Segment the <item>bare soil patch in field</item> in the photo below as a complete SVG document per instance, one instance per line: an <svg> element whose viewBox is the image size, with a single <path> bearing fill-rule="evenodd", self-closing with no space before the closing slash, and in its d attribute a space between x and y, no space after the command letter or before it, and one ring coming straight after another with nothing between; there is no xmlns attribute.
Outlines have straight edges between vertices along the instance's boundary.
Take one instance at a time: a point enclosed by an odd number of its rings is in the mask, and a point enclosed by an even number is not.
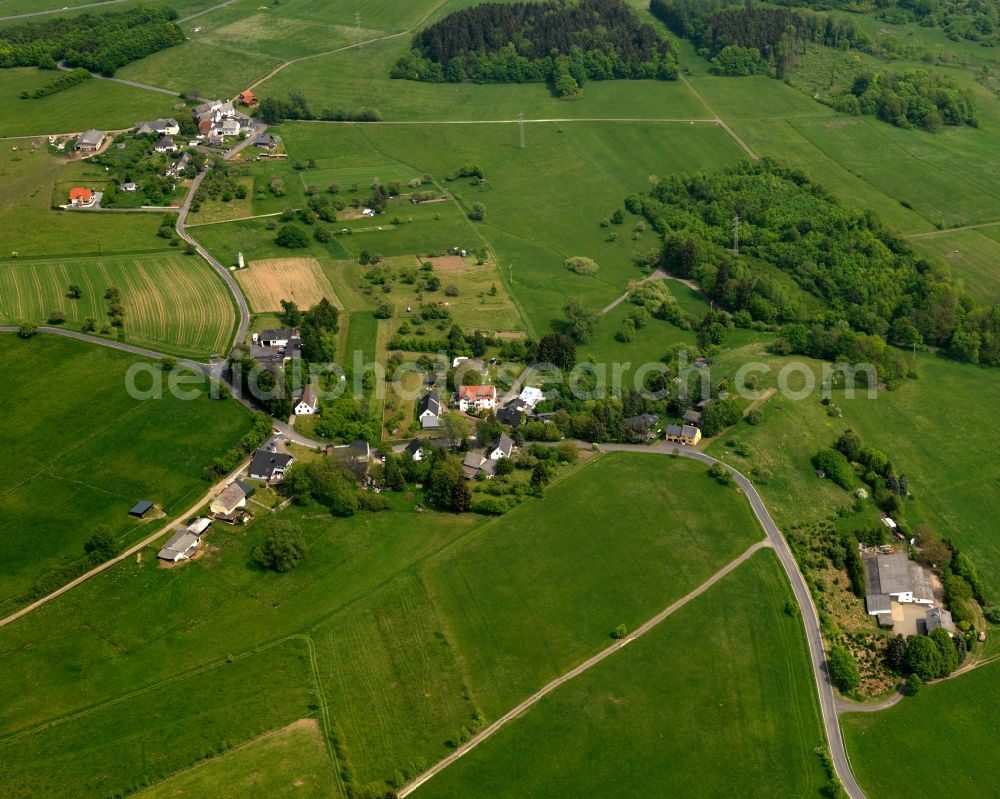
<svg viewBox="0 0 1000 799"><path fill-rule="evenodd" d="M316 258L280 258L251 261L246 269L238 270L235 274L252 308L258 312L279 310L282 299L296 302L301 309L307 309L325 297L333 304L342 307L333 288Z"/></svg>

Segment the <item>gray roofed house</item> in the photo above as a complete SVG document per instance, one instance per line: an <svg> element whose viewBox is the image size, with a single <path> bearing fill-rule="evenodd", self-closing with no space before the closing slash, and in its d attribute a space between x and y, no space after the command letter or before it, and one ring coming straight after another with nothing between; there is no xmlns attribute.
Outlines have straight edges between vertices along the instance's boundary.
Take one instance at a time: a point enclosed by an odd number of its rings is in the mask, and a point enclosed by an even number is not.
<svg viewBox="0 0 1000 799"><path fill-rule="evenodd" d="M180 130L178 122L172 118L166 119L158 119L137 123L135 131L139 134L147 134L155 133L163 135L177 135Z"/></svg>
<svg viewBox="0 0 1000 799"><path fill-rule="evenodd" d="M249 469L249 476L253 479L272 480L279 481L283 479L285 470L294 462L293 456L262 449L253 456Z"/></svg>
<svg viewBox="0 0 1000 799"><path fill-rule="evenodd" d="M105 138L105 133L102 131L91 129L81 133L77 138L74 147L76 151L91 152L98 150Z"/></svg>
<svg viewBox="0 0 1000 799"><path fill-rule="evenodd" d="M261 331L258 335L258 341L261 346L283 346L287 345L289 341L298 337L298 331L294 329L267 329Z"/></svg>
<svg viewBox="0 0 1000 799"><path fill-rule="evenodd" d="M440 400L437 395L432 392L425 395L420 401L418 405L417 418L423 429L436 429L440 427L440 418L442 411L442 406Z"/></svg>
<svg viewBox="0 0 1000 799"><path fill-rule="evenodd" d="M527 403L520 399L513 399L502 408L496 412L496 419L502 424L512 427L516 427L521 421L523 415L527 409Z"/></svg>
<svg viewBox="0 0 1000 799"><path fill-rule="evenodd" d="M465 476L469 479L473 479L481 472L485 474L487 478L491 478L495 473L495 462L486 458L482 450L472 450L466 454L462 465Z"/></svg>
<svg viewBox="0 0 1000 799"><path fill-rule="evenodd" d="M210 503L209 509L212 513L227 516L231 514L239 508L245 506L247 494L244 489L243 484L238 481L235 481L228 485L225 490Z"/></svg>
<svg viewBox="0 0 1000 799"><path fill-rule="evenodd" d="M186 530L177 533L172 536L158 553L158 558L174 562L190 558L197 550L200 544L200 537Z"/></svg>
<svg viewBox="0 0 1000 799"><path fill-rule="evenodd" d="M934 605L933 587L929 573L920 565L910 560L906 553L865 555L864 560L866 580L866 604L869 615L879 615L887 612L884 608L894 600L903 604Z"/></svg>
<svg viewBox="0 0 1000 799"><path fill-rule="evenodd" d="M498 460L502 458L509 458L513 452L514 446L514 442L506 433L502 433L496 440L491 443L487 451L489 460Z"/></svg>
<svg viewBox="0 0 1000 799"><path fill-rule="evenodd" d="M935 608L927 612L925 619L926 632L929 634L934 630L940 628L945 629L949 634L954 634L956 630L953 620L951 612L942 608Z"/></svg>
<svg viewBox="0 0 1000 799"><path fill-rule="evenodd" d="M163 136L158 140L154 146L154 150L158 152L173 152L178 149L176 144L172 138L167 136Z"/></svg>
<svg viewBox="0 0 1000 799"><path fill-rule="evenodd" d="M273 135L266 133L255 138L253 143L256 147L270 150L275 148L277 145L277 140Z"/></svg>
<svg viewBox="0 0 1000 799"><path fill-rule="evenodd" d="M413 439L406 447L404 451L412 457L414 461L420 462L423 458L423 451L426 445L425 442L420 439Z"/></svg>
<svg viewBox="0 0 1000 799"><path fill-rule="evenodd" d="M686 423L697 426L700 422L701 418L701 414L697 411L692 409L685 412L683 419Z"/></svg>
<svg viewBox="0 0 1000 799"><path fill-rule="evenodd" d="M129 181L121 184L121 189L126 192L135 192L138 187L134 182Z"/></svg>

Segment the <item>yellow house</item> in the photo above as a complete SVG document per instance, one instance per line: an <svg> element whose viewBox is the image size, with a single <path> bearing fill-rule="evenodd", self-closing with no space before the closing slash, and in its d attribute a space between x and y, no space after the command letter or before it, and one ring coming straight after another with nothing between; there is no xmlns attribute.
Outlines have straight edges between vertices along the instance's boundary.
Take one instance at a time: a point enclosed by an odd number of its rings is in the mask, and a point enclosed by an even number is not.
<svg viewBox="0 0 1000 799"><path fill-rule="evenodd" d="M692 425L668 425L666 429L665 440L669 442L675 442L693 446L697 444L701 438L701 433L700 429Z"/></svg>

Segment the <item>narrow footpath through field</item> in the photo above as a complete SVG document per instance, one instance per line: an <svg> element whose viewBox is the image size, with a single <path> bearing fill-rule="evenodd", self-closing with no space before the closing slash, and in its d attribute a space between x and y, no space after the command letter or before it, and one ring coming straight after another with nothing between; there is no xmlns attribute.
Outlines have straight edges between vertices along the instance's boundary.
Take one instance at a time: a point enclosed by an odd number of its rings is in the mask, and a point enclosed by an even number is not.
<svg viewBox="0 0 1000 799"><path fill-rule="evenodd" d="M647 633L692 600L699 596L763 548L771 548L771 541L766 538L751 546L741 555L729 563L696 588L670 605L631 633L546 685L458 748L450 755L429 769L398 791L398 796L402 799L521 715L555 689L585 672Z"/></svg>
<svg viewBox="0 0 1000 799"><path fill-rule="evenodd" d="M102 563L47 595L7 617L0 620L0 629L53 600L113 566L134 555L138 552L169 533L180 531L185 526L184 520L192 516L213 499L249 465L250 458L245 458L235 470L219 481L211 486L207 493L183 513L179 514L175 519L113 558Z"/></svg>

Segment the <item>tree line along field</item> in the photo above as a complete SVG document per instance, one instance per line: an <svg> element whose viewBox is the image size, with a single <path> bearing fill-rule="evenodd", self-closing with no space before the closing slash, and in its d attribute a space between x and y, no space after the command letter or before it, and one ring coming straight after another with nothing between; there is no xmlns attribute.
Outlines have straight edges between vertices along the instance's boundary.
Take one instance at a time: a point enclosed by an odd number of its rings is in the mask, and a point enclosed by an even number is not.
<svg viewBox="0 0 1000 799"><path fill-rule="evenodd" d="M411 48L411 36L407 35L298 62L283 69L263 82L257 91L259 96L286 97L292 91L302 92L315 112L330 108L376 108L385 120L477 120L516 119L522 111L527 118L648 118L708 119L704 106L683 82L675 81L598 81L586 83L581 100L570 102L560 101L545 84L437 84L391 79L389 74L396 61ZM441 12L454 10L458 4L449 4ZM330 85L336 85L337 91L331 94Z"/></svg>
<svg viewBox="0 0 1000 799"><path fill-rule="evenodd" d="M0 69L0 137L23 136L45 136L51 134L76 132L92 127L115 129L132 127L137 119L155 118L176 113L172 109L178 98L110 81L98 79L87 80L61 92L38 99L20 99L22 90L33 91L54 77L51 71L27 68L12 69ZM9 150L9 143L3 142L3 150Z"/></svg>
<svg viewBox="0 0 1000 799"><path fill-rule="evenodd" d="M0 414L7 438L16 453L0 496L0 557L5 565L0 581L0 608L11 608L10 601L51 569L83 558L83 547L94 527L107 524L122 546L152 532L161 521L140 522L126 513L139 499L151 499L170 516L183 511L207 489L200 475L213 458L231 447L248 428L248 414L238 403L212 401L205 397L186 402L167 396L160 400L134 400L126 392L125 374L135 358L126 354L53 336L40 336L26 342L8 333L0 337L0 351L10 377Z"/></svg>
<svg viewBox="0 0 1000 799"><path fill-rule="evenodd" d="M783 572L772 554L763 551L627 648L552 693L524 715L417 790L413 796L440 799L455 797L499 797L611 795L648 796L727 796L744 793L762 796L817 796L826 780L814 749L823 739L801 623L784 612L783 603L792 601Z"/></svg>
<svg viewBox="0 0 1000 799"><path fill-rule="evenodd" d="M86 318L97 319L98 329L108 323L106 288L119 288L125 313L125 340L155 349L198 357L227 351L233 335L235 314L231 298L215 273L200 259L172 253L79 259L18 260L4 265L0 272L0 318L6 325L27 321L44 322L53 310L63 310L68 328L78 330ZM72 284L79 286L83 294L78 300L67 297L67 287Z"/></svg>
<svg viewBox="0 0 1000 799"><path fill-rule="evenodd" d="M156 781L199 760L196 749L238 744L310 714L336 736L336 767L360 785L395 780L447 754L445 742L482 713L492 719L548 681L610 643L609 632L622 622L633 628L696 586L760 537L759 529L741 495L712 481L701 466L660 456L615 454L597 459L554 485L543 502L531 502L495 522L414 510L415 500L391 494L392 511L342 520L307 505L240 531L212 528L209 554L179 569L160 570L150 557L130 559L4 630L6 656L0 664L0 756L19 767L0 776L4 795L21 796L29 778L43 779L47 796L77 796L82 789L103 795L148 777ZM268 525L288 519L308 538L309 554L295 571L280 576L248 565L249 550L262 539ZM804 745L791 730L817 728L814 706L799 706L775 728L773 721L789 705L775 701L761 733L793 750ZM728 686L732 711L752 715L742 696L758 697L771 677L740 672ZM220 695L209 707L220 707L227 696L244 705L201 715L202 687L178 701L168 687L192 681ZM248 669L284 675L275 691L262 691ZM703 668L691 684L695 695L709 695L719 686ZM793 785L807 779L811 766L797 761L782 772ZM744 751L723 727L715 750ZM143 766L132 726L139 728L149 762ZM731 759L749 766L763 749ZM692 755L691 774L708 767ZM167 720L159 715L164 702L174 703ZM174 747L174 731L182 729L186 742ZM681 509L693 503L706 512L693 515ZM58 771L46 758L61 751ZM581 497L601 495L602 503L580 502ZM272 663L274 657L290 658L285 668ZM791 660L787 672L799 671L803 663ZM90 707L93 712L74 720L77 710ZM318 674L323 700L314 690Z"/></svg>

